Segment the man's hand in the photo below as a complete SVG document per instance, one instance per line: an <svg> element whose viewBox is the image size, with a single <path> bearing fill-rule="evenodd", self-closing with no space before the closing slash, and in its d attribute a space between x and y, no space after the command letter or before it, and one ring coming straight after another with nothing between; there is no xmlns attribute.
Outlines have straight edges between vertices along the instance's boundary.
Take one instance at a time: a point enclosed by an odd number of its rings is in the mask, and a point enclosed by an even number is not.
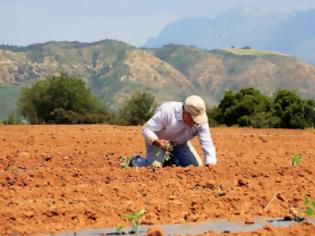
<svg viewBox="0 0 315 236"><path fill-rule="evenodd" d="M163 149L167 149L167 145L170 144L170 141L162 139L158 139L154 141L153 144L157 146L162 148Z"/></svg>

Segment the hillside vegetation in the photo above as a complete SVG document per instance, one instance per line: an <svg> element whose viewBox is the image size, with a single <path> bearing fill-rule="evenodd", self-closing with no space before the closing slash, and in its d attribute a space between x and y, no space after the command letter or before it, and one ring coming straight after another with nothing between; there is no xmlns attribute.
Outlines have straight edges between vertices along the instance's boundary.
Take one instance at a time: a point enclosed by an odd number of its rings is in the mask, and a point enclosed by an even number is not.
<svg viewBox="0 0 315 236"><path fill-rule="evenodd" d="M213 50L209 51L194 47L178 45L168 45L155 49L137 48L126 43L113 40L104 40L93 43L65 42L51 42L24 47L0 46L0 85L16 91L18 87L27 86L38 80L52 76L63 74L82 78L91 88L95 95L110 108L117 109L122 103L127 98L136 90L144 90L153 94L159 103L166 100L183 100L188 94L198 94L204 97L209 106L216 105L223 97L225 91L230 89L236 91L245 87L255 87L267 95L272 95L278 88L296 89L301 96L308 98L314 98L315 84L315 67L291 57L270 52L247 49L245 55L236 49ZM0 91L1 107L13 106L12 101L17 93L13 92L9 95ZM2 104L7 97L11 97L6 104Z"/></svg>
<svg viewBox="0 0 315 236"><path fill-rule="evenodd" d="M247 48L225 48L227 49L222 49L224 50L231 53L238 55L251 55L255 56L268 55L278 55L287 56L289 55L277 52L266 50L259 50Z"/></svg>

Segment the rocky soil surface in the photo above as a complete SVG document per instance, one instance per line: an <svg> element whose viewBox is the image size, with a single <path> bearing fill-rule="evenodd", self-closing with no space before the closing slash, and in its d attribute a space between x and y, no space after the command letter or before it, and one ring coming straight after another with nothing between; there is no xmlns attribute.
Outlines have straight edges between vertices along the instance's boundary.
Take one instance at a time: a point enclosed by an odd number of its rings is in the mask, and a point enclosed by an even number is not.
<svg viewBox="0 0 315 236"><path fill-rule="evenodd" d="M48 233L69 230L82 230L92 228L114 227L119 224L128 225L120 215L124 213L136 212L143 208L146 212L142 224L154 224L196 222L219 218L233 220L241 220L250 222L257 217L273 217L296 216L303 212L305 195L315 198L315 131L310 129L303 130L233 128L212 128L212 136L217 149L218 164L213 167L169 167L161 169L143 168L121 169L119 159L121 155L144 154L145 150L140 127L127 127L100 125L61 126L0 126L0 235ZM299 223L283 229L268 226L254 233L260 235L310 235L315 234L315 227L307 223ZM294 154L300 154L302 159L297 166L291 166L291 159ZM193 142L201 155L201 149L196 138Z"/></svg>

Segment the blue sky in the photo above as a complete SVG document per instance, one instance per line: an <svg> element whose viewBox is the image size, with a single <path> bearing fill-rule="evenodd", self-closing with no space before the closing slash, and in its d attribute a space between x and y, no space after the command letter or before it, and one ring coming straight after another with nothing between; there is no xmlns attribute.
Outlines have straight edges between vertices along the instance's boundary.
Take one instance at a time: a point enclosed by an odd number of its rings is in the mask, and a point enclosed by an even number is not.
<svg viewBox="0 0 315 236"><path fill-rule="evenodd" d="M225 10L239 6L253 6L260 9L267 10L287 11L303 9L315 8L315 0L217 0L158 0L154 1L148 0L0 0L0 44L26 45L36 43L40 43L52 40L62 41L63 40L73 41L90 42L108 38L115 39L127 42L136 46L140 46L151 37L157 36L164 26L173 21L182 18L197 16L203 16L212 17Z"/></svg>

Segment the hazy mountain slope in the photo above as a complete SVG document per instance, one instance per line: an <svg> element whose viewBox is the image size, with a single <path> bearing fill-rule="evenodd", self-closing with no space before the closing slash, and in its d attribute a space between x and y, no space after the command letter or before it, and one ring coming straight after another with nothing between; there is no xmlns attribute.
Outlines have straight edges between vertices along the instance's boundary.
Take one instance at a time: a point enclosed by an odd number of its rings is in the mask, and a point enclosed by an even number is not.
<svg viewBox="0 0 315 236"><path fill-rule="evenodd" d="M20 92L20 87L18 86L0 86L0 122L1 120L5 120L7 119L9 114L11 114L15 115L17 111L16 106L16 100Z"/></svg>
<svg viewBox="0 0 315 236"><path fill-rule="evenodd" d="M104 101L112 101L115 106L122 103L122 101L128 97L134 90L144 90L150 92L156 96L160 101L164 101L172 99L182 99L189 94L193 92L193 86L187 78L172 66L156 57L150 53L140 50L134 50L127 53L124 59L119 66L125 66L125 73L111 78L105 77L96 78L92 79L92 88L93 86Z"/></svg>
<svg viewBox="0 0 315 236"><path fill-rule="evenodd" d="M194 45L198 47L210 49L218 49L232 46L240 47L249 45L254 48L260 48L268 38L269 33L266 40L266 33L270 31L278 24L288 16L283 13L263 12L258 9L237 7L222 13L213 18L191 18L178 20L167 25L156 38L152 38L145 43L144 47L160 47L166 44L175 44Z"/></svg>
<svg viewBox="0 0 315 236"><path fill-rule="evenodd" d="M18 95L19 87L28 85L36 80L50 76L65 73L85 79L94 92L103 102L116 109L120 106L123 100L136 90L143 90L153 93L159 103L166 100L183 100L188 94L198 94L203 96L209 106L217 104L223 96L225 91L229 89L237 90L244 87L255 87L270 95L278 88L296 89L302 95L309 98L315 98L315 67L283 54L273 52L250 49L229 48L224 50L215 50L209 51L194 47L178 45L169 45L156 49L139 49L125 43L111 40L105 40L90 44L74 42L51 42L44 44L32 45L24 48L12 47L0 50L0 87L0 101L2 117L15 109L13 105Z"/></svg>
<svg viewBox="0 0 315 236"><path fill-rule="evenodd" d="M254 48L278 51L300 58L315 64L315 58L314 54L315 48L315 27L312 25L315 21L315 10L296 11L291 13L279 12L265 12L250 8L235 8L217 15L215 18L194 18L178 20L166 26L156 38L152 38L145 43L144 47L154 48L158 48L166 44L177 44L192 45L203 48L210 49L219 49L233 46L238 47L249 46Z"/></svg>
<svg viewBox="0 0 315 236"><path fill-rule="evenodd" d="M74 42L50 42L43 44L32 45L24 48L13 47L4 49L0 49L0 62L3 66L0 69L0 84L26 84L36 79L63 73L73 76L77 76L85 79L100 98L106 103L113 107L117 107L121 102L135 90L140 89L149 91L155 94L161 100L166 100L179 98L183 98L192 92L192 86L188 80L178 71L173 67L165 62L157 58L152 54L134 47L125 43L112 40L106 40L90 44ZM169 87L175 90L170 93L168 89Z"/></svg>
<svg viewBox="0 0 315 236"><path fill-rule="evenodd" d="M305 11L300 11L293 13L287 18L275 27L270 33L271 35L266 43L265 47L272 50L276 50L289 53L312 63L315 64L315 29L314 25L315 19L315 9L311 10Z"/></svg>
<svg viewBox="0 0 315 236"><path fill-rule="evenodd" d="M277 89L281 88L296 89L301 95L311 98L315 97L312 91L315 91L315 68L312 66L288 56L269 52L250 50L246 50L248 55L241 55L224 50L220 50L206 51L196 48L184 46L168 45L154 51L155 55L168 62L183 73L192 82L199 93L207 97L209 103L211 103L210 97L216 101L221 99L224 91L231 89L236 90L245 87L254 87L259 89L269 96Z"/></svg>

